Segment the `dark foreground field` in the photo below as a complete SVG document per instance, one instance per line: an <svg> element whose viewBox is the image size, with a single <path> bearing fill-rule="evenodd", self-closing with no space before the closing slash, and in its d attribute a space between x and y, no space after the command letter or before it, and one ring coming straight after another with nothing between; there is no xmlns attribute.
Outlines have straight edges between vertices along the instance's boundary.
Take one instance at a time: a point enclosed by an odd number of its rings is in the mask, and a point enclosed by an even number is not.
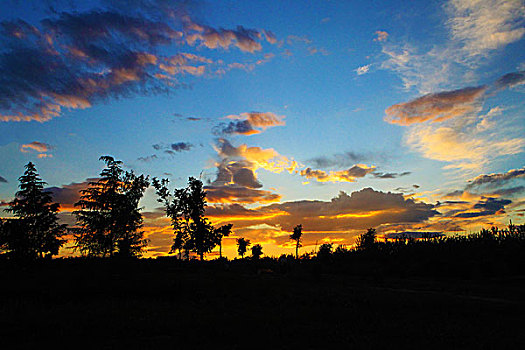
<svg viewBox="0 0 525 350"><path fill-rule="evenodd" d="M6 265L0 266L0 347L6 349L42 347L49 344L55 348L131 349L166 348L259 348L298 349L363 348L426 348L519 349L525 345L524 311L525 277L514 276L502 278L444 279L371 277L338 272L330 273L322 269L310 269L291 264L283 270L259 272L251 263L183 263L171 261L147 260L127 262L70 260L50 262L24 268Z"/></svg>

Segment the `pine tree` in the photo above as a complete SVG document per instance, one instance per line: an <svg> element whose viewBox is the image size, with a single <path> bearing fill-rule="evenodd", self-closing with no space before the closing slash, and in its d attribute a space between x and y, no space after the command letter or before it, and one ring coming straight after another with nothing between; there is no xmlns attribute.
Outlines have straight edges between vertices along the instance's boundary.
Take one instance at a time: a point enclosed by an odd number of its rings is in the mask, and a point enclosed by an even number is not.
<svg viewBox="0 0 525 350"><path fill-rule="evenodd" d="M35 166L31 161L25 167L25 172L19 179L19 191L15 193L15 198L6 210L14 215L13 219L5 220L1 225L3 248L11 256L17 258L27 258L31 259L39 257L57 255L60 247L66 242L60 238L65 234L66 225L60 224L57 214L59 210L59 204L53 203L51 193L44 190L45 182L40 178Z"/></svg>
<svg viewBox="0 0 525 350"><path fill-rule="evenodd" d="M75 237L75 248L83 254L90 256L109 256L136 257L142 254L148 242L143 237L144 233L140 229L143 223L143 219L138 204L149 184L148 178L143 175L138 176L131 172L124 171L121 167L122 162L114 160L111 156L103 156L99 158L106 163L106 167L101 173L98 181L90 182L87 189L81 191L81 200L74 205L82 208L74 212L77 218L77 225Z"/></svg>

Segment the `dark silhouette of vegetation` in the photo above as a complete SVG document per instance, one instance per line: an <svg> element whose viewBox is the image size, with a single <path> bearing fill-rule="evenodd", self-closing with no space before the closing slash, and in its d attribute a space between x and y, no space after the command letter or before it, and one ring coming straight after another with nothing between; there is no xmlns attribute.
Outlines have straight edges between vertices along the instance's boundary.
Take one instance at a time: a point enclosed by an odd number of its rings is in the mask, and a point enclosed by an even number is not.
<svg viewBox="0 0 525 350"><path fill-rule="evenodd" d="M319 250L317 254L317 257L322 260L326 260L329 259L332 254L333 248L333 244L329 243L323 243L319 248Z"/></svg>
<svg viewBox="0 0 525 350"><path fill-rule="evenodd" d="M263 254L262 247L260 244L255 244L251 249L252 257L255 259L260 259L260 258Z"/></svg>
<svg viewBox="0 0 525 350"><path fill-rule="evenodd" d="M298 259L298 250L301 245L302 227L302 225L300 224L296 226L295 226L293 230L293 234L291 236L290 234L290 239L296 241L296 253L295 258Z"/></svg>
<svg viewBox="0 0 525 350"><path fill-rule="evenodd" d="M224 237L228 237L231 233L233 231L231 231L233 224L229 224L221 226L219 228L215 229L217 236L218 234L219 240L219 257L222 258L222 238Z"/></svg>
<svg viewBox="0 0 525 350"><path fill-rule="evenodd" d="M40 178L35 166L31 161L25 167L25 172L19 179L19 191L15 193L15 198L6 210L14 215L14 219L0 219L0 249L13 259L34 259L58 254L59 249L66 241L60 238L65 234L66 225L60 224L57 215L59 208L59 204L53 203L51 193L43 190L46 183Z"/></svg>
<svg viewBox="0 0 525 350"><path fill-rule="evenodd" d="M356 243L357 243L357 249L359 250L363 250L368 251L374 249L376 244L376 230L372 228L369 228L366 233L363 234L359 236Z"/></svg>
<svg viewBox="0 0 525 350"><path fill-rule="evenodd" d="M183 251L189 260L189 251L194 252L203 260L205 254L211 252L216 246L220 244L224 233L229 234L231 227L225 228L214 229L210 222L204 216L206 204L206 195L201 181L190 176L188 183L188 187L181 189L175 189L172 194L167 187L168 183L167 179L160 180L153 178L153 184L159 197L158 201L165 205L166 215L171 218L173 228L175 235L174 241L170 252Z"/></svg>
<svg viewBox="0 0 525 350"><path fill-rule="evenodd" d="M75 234L75 249L88 256L106 256L137 257L141 255L147 244L140 229L143 223L143 219L138 204L149 184L148 178L143 175L137 176L132 172L124 171L121 167L122 163L109 156L103 156L99 158L106 163L106 168L101 171L98 181L90 182L87 189L81 191L81 199L74 205L81 208L74 212L77 219L77 226L74 230Z"/></svg>
<svg viewBox="0 0 525 350"><path fill-rule="evenodd" d="M251 244L250 240L246 239L241 237L242 238L238 238L237 241L238 248L237 250L239 255L243 258L245 253L246 253L247 249Z"/></svg>

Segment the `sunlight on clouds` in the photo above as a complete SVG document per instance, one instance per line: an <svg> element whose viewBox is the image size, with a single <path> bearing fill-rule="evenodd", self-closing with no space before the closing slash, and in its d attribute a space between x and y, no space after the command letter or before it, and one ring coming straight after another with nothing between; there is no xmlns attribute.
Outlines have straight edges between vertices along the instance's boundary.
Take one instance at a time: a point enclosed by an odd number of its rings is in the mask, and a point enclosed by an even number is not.
<svg viewBox="0 0 525 350"><path fill-rule="evenodd" d="M525 33L525 28L523 27L525 16L525 7L522 0L488 0L483 1L471 0L451 0L447 7L452 17L448 21L453 38L463 44L463 50L467 51L467 56L483 55L487 55L490 50L494 50L502 47L521 39Z"/></svg>

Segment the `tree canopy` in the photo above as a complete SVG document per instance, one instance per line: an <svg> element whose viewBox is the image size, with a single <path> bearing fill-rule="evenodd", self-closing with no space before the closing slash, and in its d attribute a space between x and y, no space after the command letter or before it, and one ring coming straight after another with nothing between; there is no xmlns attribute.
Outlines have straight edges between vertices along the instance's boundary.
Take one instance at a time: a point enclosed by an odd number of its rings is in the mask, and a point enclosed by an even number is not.
<svg viewBox="0 0 525 350"><path fill-rule="evenodd" d="M75 231L75 248L83 254L91 256L109 256L136 257L142 254L148 241L143 238L144 233L140 231L143 221L138 204L149 184L148 178L143 175L138 176L131 171L123 171L121 161L116 161L112 156L103 156L99 159L105 162L106 166L102 171L98 180L89 183L89 187L81 192L81 199L74 205L81 208L73 213L77 216L77 227Z"/></svg>
<svg viewBox="0 0 525 350"><path fill-rule="evenodd" d="M172 193L167 187L168 183L167 179L160 180L153 178L153 184L159 197L158 201L164 204L166 213L171 219L175 235L173 244L170 252L184 251L187 257L189 257L189 252L195 252L203 261L205 253L210 253L221 241L222 237L225 233L229 234L231 227L225 228L215 229L204 215L206 204L206 195L201 181L190 176L187 188L178 189L174 189Z"/></svg>
<svg viewBox="0 0 525 350"><path fill-rule="evenodd" d="M25 172L19 179L19 191L15 193L15 198L6 210L14 215L14 218L0 220L0 247L9 255L16 258L27 258L31 259L39 257L50 256L58 254L59 249L65 242L61 237L66 233L66 225L60 224L57 214L59 210L59 204L53 203L51 193L44 190L45 182L40 178L35 166L31 161L25 167Z"/></svg>

